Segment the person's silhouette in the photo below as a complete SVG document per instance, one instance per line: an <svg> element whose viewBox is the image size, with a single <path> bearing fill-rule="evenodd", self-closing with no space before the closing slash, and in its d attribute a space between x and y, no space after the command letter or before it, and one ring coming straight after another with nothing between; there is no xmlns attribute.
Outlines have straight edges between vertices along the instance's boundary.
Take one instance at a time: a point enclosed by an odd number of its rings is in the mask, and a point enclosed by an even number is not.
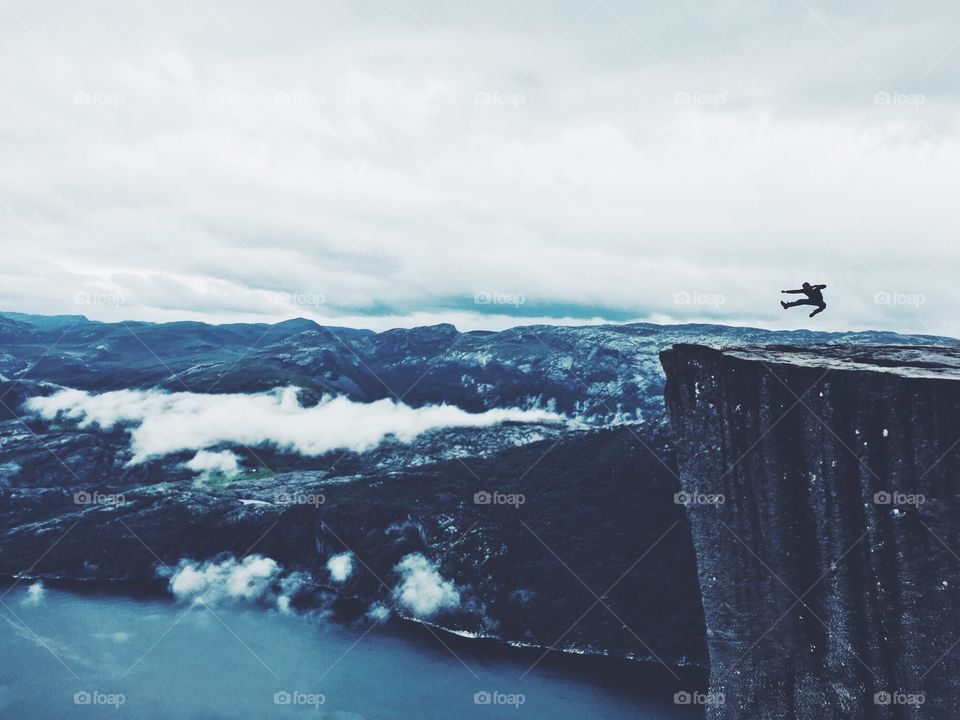
<svg viewBox="0 0 960 720"><path fill-rule="evenodd" d="M817 309L810 313L809 318L823 311L826 307L821 291L827 287L825 284L812 285L808 282L804 282L801 289L791 290L783 290L782 293L791 294L805 294L807 298L788 303L781 300L781 305L785 309L802 305L809 305L816 306Z"/></svg>

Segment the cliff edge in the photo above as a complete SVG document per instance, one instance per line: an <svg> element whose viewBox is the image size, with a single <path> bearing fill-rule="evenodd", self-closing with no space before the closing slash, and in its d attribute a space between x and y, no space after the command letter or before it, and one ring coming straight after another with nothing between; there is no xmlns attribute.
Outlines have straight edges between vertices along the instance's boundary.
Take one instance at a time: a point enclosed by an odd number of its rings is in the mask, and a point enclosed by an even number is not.
<svg viewBox="0 0 960 720"><path fill-rule="evenodd" d="M691 523L706 621L711 671L710 694L703 698L708 718L956 718L960 681L960 443L960 353L950 347L781 346L716 349L699 345L678 345L660 354L667 377L665 400L676 440L684 503Z"/></svg>

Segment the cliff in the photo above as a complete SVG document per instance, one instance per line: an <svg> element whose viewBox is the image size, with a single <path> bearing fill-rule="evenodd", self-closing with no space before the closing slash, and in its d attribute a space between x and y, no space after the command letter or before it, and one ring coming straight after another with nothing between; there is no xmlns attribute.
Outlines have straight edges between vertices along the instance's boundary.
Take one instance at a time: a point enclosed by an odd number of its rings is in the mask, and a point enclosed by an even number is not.
<svg viewBox="0 0 960 720"><path fill-rule="evenodd" d="M957 491L960 463L960 353L944 347L774 347L719 350L697 345L678 345L660 354L667 377L665 400L676 439L679 469L696 551L708 639L712 691L705 699L708 718L956 718L960 669L960 498Z"/></svg>

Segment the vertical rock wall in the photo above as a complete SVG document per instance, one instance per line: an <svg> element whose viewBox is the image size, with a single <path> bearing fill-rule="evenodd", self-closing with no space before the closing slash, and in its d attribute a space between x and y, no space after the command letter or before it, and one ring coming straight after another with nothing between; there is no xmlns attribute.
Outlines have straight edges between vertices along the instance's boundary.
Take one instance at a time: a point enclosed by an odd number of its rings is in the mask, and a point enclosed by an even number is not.
<svg viewBox="0 0 960 720"><path fill-rule="evenodd" d="M677 445L681 477L696 549L711 663L711 695L706 698L708 718L960 718L960 444L960 359L938 348L904 354L896 348L750 349L726 352L696 345L679 345L660 354L667 375L666 402Z"/></svg>

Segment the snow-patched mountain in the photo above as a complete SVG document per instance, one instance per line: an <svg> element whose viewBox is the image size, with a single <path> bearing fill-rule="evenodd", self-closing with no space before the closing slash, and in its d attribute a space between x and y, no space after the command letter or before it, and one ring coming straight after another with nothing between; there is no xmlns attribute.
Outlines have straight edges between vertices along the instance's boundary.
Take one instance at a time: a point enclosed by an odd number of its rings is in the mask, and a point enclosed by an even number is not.
<svg viewBox="0 0 960 720"><path fill-rule="evenodd" d="M803 330L784 332L714 325L655 325L646 323L578 327L530 326L495 332L461 332L449 324L381 332L322 326L302 318L272 325L252 324L213 325L191 322L156 324L136 322L98 323L79 316L49 317L0 314L0 373L12 379L27 379L94 391L150 387L203 393L258 392L289 385L300 387L307 403L325 395L342 395L363 403L388 397L415 406L447 402L472 412L501 407L546 408L597 425L648 420L662 415L664 377L657 353L677 343L707 343L715 346L774 344L959 344L958 339L876 332L828 333Z"/></svg>
<svg viewBox="0 0 960 720"><path fill-rule="evenodd" d="M875 333L782 332L708 325L534 326L495 332L460 332L448 325L382 332L326 327L301 319L277 324L97 323L75 316L53 318L6 314L0 323L0 575L164 586L157 569L258 551L305 579L300 603L352 619L385 612L412 617L401 603L400 572L414 561L453 603L423 620L455 631L544 647L663 661L672 667L706 663L704 620L689 524L674 495L680 488L672 438L664 416L664 376L657 353L676 344L842 346L847 357L878 343L901 346L902 361L918 345L960 345L957 339ZM408 438L386 433L375 446L309 454L300 450L331 425L291 426L291 418L314 422L331 407L331 396L352 412L383 400L384 415L446 403L461 419L422 427ZM195 416L224 404L224 393L242 394L241 408L267 408L277 425L252 423L245 411L214 416L222 434L196 427ZM511 409L561 417L562 421L505 421L478 427L464 425L462 415ZM167 450L136 463L132 444L157 431L180 438ZM356 556L355 571L346 581L333 578L328 563L346 552ZM39 413L36 398L53 398L69 389L61 412ZM263 393L293 386L301 391L274 394L285 404L281 416ZM190 432L174 431L170 413L181 413ZM193 455L202 447L206 466Z"/></svg>

